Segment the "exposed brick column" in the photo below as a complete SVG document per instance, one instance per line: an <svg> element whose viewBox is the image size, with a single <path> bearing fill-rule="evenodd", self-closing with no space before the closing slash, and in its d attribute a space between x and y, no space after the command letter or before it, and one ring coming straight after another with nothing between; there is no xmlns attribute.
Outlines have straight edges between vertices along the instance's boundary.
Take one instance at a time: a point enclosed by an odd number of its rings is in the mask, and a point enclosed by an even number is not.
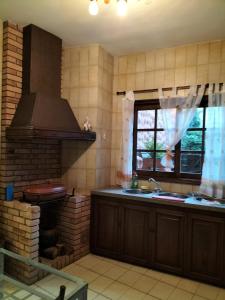
<svg viewBox="0 0 225 300"><path fill-rule="evenodd" d="M21 97L22 89L22 60L23 42L23 38L22 29L17 25L13 24L9 22L4 22L3 27L3 55L2 78L2 106L1 129L1 160L0 169L1 173L0 182L0 194L3 195L5 187L10 178L6 178L11 174L10 168L4 163L6 159L6 146L5 131L6 127L10 125L16 109L18 103Z"/></svg>
<svg viewBox="0 0 225 300"><path fill-rule="evenodd" d="M6 248L14 252L23 256L31 258L38 261L39 253L38 251L39 247L39 232L40 212L40 208L37 206L32 206L26 203L21 203L17 201L13 201L9 202L5 201L0 201L0 233L6 241ZM37 281L38 277L38 270L35 269L15 260L7 259L6 264L6 268L8 273L12 275L26 283L31 284Z"/></svg>
<svg viewBox="0 0 225 300"><path fill-rule="evenodd" d="M74 196L65 201L63 201L60 207L59 214L59 221L58 228L61 233L61 238L62 242L73 247L74 253L74 260L77 260L85 255L89 252L89 239L90 217L90 196Z"/></svg>

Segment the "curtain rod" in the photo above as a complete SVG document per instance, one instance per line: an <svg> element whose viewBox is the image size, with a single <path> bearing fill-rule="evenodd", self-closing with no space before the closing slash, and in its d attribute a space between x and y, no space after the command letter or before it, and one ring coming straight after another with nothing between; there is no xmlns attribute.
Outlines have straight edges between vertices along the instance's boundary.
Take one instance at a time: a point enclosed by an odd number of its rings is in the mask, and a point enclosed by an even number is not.
<svg viewBox="0 0 225 300"><path fill-rule="evenodd" d="M140 90L136 90L132 91L135 93L133 94L146 93L158 92L159 89L155 88L157 89L150 89ZM190 88L190 85L186 85L188 86L181 86L175 87L179 90L188 89ZM173 87L165 87L167 88L162 88L163 91L169 91L173 89ZM126 93L126 91L120 91L122 92L117 92L117 95L125 95ZM208 88L209 84L207 83L205 86L205 88ZM200 85L197 85L197 89L198 88L202 85L198 84Z"/></svg>

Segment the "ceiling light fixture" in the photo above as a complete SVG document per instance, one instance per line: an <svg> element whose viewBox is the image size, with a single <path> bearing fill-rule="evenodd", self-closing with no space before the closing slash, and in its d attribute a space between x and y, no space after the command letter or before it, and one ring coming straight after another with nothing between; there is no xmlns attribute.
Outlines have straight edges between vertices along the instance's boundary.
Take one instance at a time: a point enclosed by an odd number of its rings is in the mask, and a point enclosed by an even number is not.
<svg viewBox="0 0 225 300"><path fill-rule="evenodd" d="M125 16L127 13L127 0L116 0L117 2L117 12L119 16ZM99 10L98 0L90 0L89 7L89 13L94 16L98 14ZM104 0L105 5L110 3L110 0Z"/></svg>
<svg viewBox="0 0 225 300"><path fill-rule="evenodd" d="M92 15L94 16L98 14L99 10L99 9L98 5L97 0L90 0L89 8L89 12L91 16Z"/></svg>
<svg viewBox="0 0 225 300"><path fill-rule="evenodd" d="M118 2L117 12L119 16L125 16L127 13L127 0L117 0Z"/></svg>

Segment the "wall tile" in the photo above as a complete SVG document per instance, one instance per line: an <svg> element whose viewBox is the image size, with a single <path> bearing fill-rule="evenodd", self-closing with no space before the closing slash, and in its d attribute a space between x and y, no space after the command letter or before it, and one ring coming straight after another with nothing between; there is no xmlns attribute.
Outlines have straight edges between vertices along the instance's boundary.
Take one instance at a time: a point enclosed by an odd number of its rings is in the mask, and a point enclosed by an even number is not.
<svg viewBox="0 0 225 300"><path fill-rule="evenodd" d="M128 74L127 77L127 90L135 90L136 80L136 75L134 74Z"/></svg>
<svg viewBox="0 0 225 300"><path fill-rule="evenodd" d="M119 74L126 74L127 72L127 58L126 56L122 56L118 58L120 59L118 61L119 65Z"/></svg>
<svg viewBox="0 0 225 300"><path fill-rule="evenodd" d="M146 72L145 75L145 80L144 89L149 89L153 88L154 84L154 72L152 71L150 72Z"/></svg>
<svg viewBox="0 0 225 300"><path fill-rule="evenodd" d="M130 73L135 73L136 71L137 56L135 55L128 55L127 60L127 72Z"/></svg>
<svg viewBox="0 0 225 300"><path fill-rule="evenodd" d="M197 63L200 64L207 64L209 61L209 43L203 43L198 45L198 52Z"/></svg>
<svg viewBox="0 0 225 300"><path fill-rule="evenodd" d="M201 65L197 66L197 84L206 83L208 82L208 70L209 66L207 64L205 65Z"/></svg>
<svg viewBox="0 0 225 300"><path fill-rule="evenodd" d="M175 84L175 70L173 69L167 69L169 70L165 70L164 75L164 82L163 86L166 87L173 87Z"/></svg>
<svg viewBox="0 0 225 300"><path fill-rule="evenodd" d="M87 47L81 47L80 50L80 66L88 66L89 62L89 48Z"/></svg>
<svg viewBox="0 0 225 300"><path fill-rule="evenodd" d="M176 68L178 68L185 67L186 63L186 47L178 47L177 49L176 47L175 53L176 59L175 64Z"/></svg>
<svg viewBox="0 0 225 300"><path fill-rule="evenodd" d="M191 67L187 67L186 70L186 80L185 84L187 85L191 85L196 84L197 74L197 67L195 66L189 66Z"/></svg>
<svg viewBox="0 0 225 300"><path fill-rule="evenodd" d="M186 69L184 68L179 68L175 70L175 86L181 86L185 85L186 77Z"/></svg>
<svg viewBox="0 0 225 300"><path fill-rule="evenodd" d="M221 48L222 44L221 41L215 41L217 42L212 42L210 43L209 54L209 63L217 63L221 61L222 47Z"/></svg>
<svg viewBox="0 0 225 300"><path fill-rule="evenodd" d="M209 70L208 79L210 83L217 82L215 83L219 82L220 78L220 71L221 67L220 63L217 63L213 64L209 64Z"/></svg>
<svg viewBox="0 0 225 300"><path fill-rule="evenodd" d="M143 72L141 73L137 73L136 76L136 81L135 90L140 90L144 89L145 85L145 73Z"/></svg>
<svg viewBox="0 0 225 300"><path fill-rule="evenodd" d="M163 49L161 50L157 50L155 56L155 70L161 70L165 68L165 58L164 51Z"/></svg>
<svg viewBox="0 0 225 300"><path fill-rule="evenodd" d="M139 54L138 56L137 54L136 65L136 72L145 72L146 64L146 59L145 54Z"/></svg>
<svg viewBox="0 0 225 300"><path fill-rule="evenodd" d="M175 49L173 48L168 48L170 49L166 49L165 52L165 67L166 69L171 68L175 68L175 60L176 62Z"/></svg>
<svg viewBox="0 0 225 300"><path fill-rule="evenodd" d="M194 45L188 45L186 48L186 66L193 66L197 64L197 58L198 48L196 44Z"/></svg>
<svg viewBox="0 0 225 300"><path fill-rule="evenodd" d="M153 71L155 68L155 52L153 51L149 52L147 52L146 55L146 71Z"/></svg>

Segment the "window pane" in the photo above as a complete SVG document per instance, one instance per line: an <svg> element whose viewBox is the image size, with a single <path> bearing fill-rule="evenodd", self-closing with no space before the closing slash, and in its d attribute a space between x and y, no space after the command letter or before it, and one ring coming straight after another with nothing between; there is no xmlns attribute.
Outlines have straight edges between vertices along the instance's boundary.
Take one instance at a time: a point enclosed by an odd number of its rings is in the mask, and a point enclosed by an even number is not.
<svg viewBox="0 0 225 300"><path fill-rule="evenodd" d="M157 141L156 146L156 150L166 150L167 148L167 142L166 144L167 139L166 136L165 131L157 131L157 137L156 135ZM171 149L174 150L174 147Z"/></svg>
<svg viewBox="0 0 225 300"><path fill-rule="evenodd" d="M155 110L140 110L142 111L138 111L138 121L137 128L140 129L151 129L155 127Z"/></svg>
<svg viewBox="0 0 225 300"><path fill-rule="evenodd" d="M137 133L137 149L154 150L154 132L144 131L142 131Z"/></svg>
<svg viewBox="0 0 225 300"><path fill-rule="evenodd" d="M163 123L162 115L161 110L162 109L158 109L157 112L157 128L161 128L159 129L164 128Z"/></svg>
<svg viewBox="0 0 225 300"><path fill-rule="evenodd" d="M193 119L189 127L190 128L202 128L203 126L203 115L204 111L203 108L197 108L197 110Z"/></svg>
<svg viewBox="0 0 225 300"><path fill-rule="evenodd" d="M154 153L150 152L137 152L137 164L136 166L137 170L146 170L153 171L153 167Z"/></svg>
<svg viewBox="0 0 225 300"><path fill-rule="evenodd" d="M162 166L161 161L161 160L166 153L167 152L156 152L156 171L165 172L172 172L172 170L167 170Z"/></svg>
<svg viewBox="0 0 225 300"><path fill-rule="evenodd" d="M181 162L180 171L181 173L185 173L200 174L201 172L201 160L202 156L201 154L187 153L181 153Z"/></svg>
<svg viewBox="0 0 225 300"><path fill-rule="evenodd" d="M187 131L184 137L182 138L181 143L181 150L187 151L188 150L192 150L201 151L202 149L202 131Z"/></svg>

